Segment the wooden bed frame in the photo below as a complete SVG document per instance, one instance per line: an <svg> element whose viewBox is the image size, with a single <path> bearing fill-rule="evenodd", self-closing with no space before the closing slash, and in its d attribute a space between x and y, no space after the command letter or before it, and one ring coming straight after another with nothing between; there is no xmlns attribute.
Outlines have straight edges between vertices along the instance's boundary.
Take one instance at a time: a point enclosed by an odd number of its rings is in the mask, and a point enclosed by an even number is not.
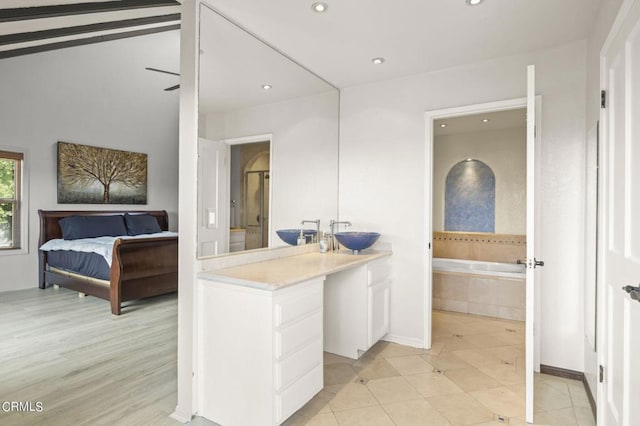
<svg viewBox="0 0 640 426"><path fill-rule="evenodd" d="M120 315L122 302L174 292L178 290L178 275L177 271L178 255L178 238L174 237L123 239L117 239L114 243L109 282L49 270L47 263L47 253L39 250L39 288L44 289L49 285L57 285L110 301L112 315ZM39 210L40 228L39 247L49 240L63 237L57 220L70 216L100 216L124 214L125 211L51 211ZM148 214L157 218L160 228L164 231L168 230L168 213L164 211L126 211L131 214Z"/></svg>

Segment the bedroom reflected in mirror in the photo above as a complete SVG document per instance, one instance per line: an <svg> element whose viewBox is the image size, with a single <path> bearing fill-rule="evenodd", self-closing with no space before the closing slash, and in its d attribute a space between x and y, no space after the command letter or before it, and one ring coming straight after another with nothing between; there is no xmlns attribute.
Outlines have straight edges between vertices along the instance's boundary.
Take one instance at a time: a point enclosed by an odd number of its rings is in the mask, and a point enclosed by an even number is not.
<svg viewBox="0 0 640 426"><path fill-rule="evenodd" d="M321 219L321 230L327 227L331 219L337 217L339 91L333 86L207 6L201 3L200 18L200 43L198 185L198 258L252 250L257 250L287 245L276 234L276 230L300 227L303 219L311 217Z"/></svg>

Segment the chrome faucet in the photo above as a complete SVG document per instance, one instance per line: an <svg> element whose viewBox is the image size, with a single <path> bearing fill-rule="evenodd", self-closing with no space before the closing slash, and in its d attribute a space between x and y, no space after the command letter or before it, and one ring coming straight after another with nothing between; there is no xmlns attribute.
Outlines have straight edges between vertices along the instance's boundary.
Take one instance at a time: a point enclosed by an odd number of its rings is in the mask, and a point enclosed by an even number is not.
<svg viewBox="0 0 640 426"><path fill-rule="evenodd" d="M339 250L339 243L338 243L336 238L335 237L335 227L338 225L343 224L346 226L352 226L352 223L349 221L337 221L332 219L330 222L330 239L331 237L329 248L330 246L330 250Z"/></svg>
<svg viewBox="0 0 640 426"><path fill-rule="evenodd" d="M318 220L302 220L301 222L301 226L304 226L305 223L315 223L316 225L316 234L313 238L312 236L312 242L318 242L319 235L320 231L320 219L316 219Z"/></svg>

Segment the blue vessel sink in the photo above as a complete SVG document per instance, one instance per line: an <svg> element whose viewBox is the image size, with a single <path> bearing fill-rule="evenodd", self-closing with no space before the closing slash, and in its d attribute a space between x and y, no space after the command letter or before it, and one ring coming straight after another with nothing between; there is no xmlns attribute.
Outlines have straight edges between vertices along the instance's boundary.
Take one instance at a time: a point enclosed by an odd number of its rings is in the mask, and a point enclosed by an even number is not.
<svg viewBox="0 0 640 426"><path fill-rule="evenodd" d="M358 254L359 251L369 248L377 241L380 236L380 233L374 232L339 232L334 235L335 237L340 244L345 247L352 250L354 254Z"/></svg>
<svg viewBox="0 0 640 426"><path fill-rule="evenodd" d="M300 234L300 229L285 229L281 230L277 230L276 232L280 239L288 244L293 246L297 245L297 239ZM310 243L315 235L317 234L317 231L313 229L303 229L303 234L306 239L306 243Z"/></svg>

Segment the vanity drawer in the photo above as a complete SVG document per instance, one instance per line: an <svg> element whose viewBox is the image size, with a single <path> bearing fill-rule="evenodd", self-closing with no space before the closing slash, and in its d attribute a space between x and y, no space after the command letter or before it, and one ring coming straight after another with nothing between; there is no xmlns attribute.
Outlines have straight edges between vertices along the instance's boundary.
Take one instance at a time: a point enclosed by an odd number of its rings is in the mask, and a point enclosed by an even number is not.
<svg viewBox="0 0 640 426"><path fill-rule="evenodd" d="M369 262L367 266L368 272L368 284L369 286L374 284L385 280L389 278L391 271L390 259L387 257L380 259Z"/></svg>
<svg viewBox="0 0 640 426"><path fill-rule="evenodd" d="M278 327L315 310L322 308L323 300L323 289L322 284L323 280L319 280L307 291L300 292L295 294L290 294L282 297L278 297L275 301L274 308L274 322L276 327Z"/></svg>
<svg viewBox="0 0 640 426"><path fill-rule="evenodd" d="M293 351L299 346L312 338L322 340L323 316L322 308L317 308L313 314L303 318L287 326L275 331L275 358L279 359Z"/></svg>
<svg viewBox="0 0 640 426"><path fill-rule="evenodd" d="M280 361L275 362L275 372L276 390L278 391L291 385L311 371L316 367L323 364L323 344L321 336L317 336L314 340L310 341L307 345L301 348Z"/></svg>
<svg viewBox="0 0 640 426"><path fill-rule="evenodd" d="M275 410L276 424L280 424L292 414L299 409L316 394L323 388L323 365L321 364L280 393L276 394L275 399Z"/></svg>

